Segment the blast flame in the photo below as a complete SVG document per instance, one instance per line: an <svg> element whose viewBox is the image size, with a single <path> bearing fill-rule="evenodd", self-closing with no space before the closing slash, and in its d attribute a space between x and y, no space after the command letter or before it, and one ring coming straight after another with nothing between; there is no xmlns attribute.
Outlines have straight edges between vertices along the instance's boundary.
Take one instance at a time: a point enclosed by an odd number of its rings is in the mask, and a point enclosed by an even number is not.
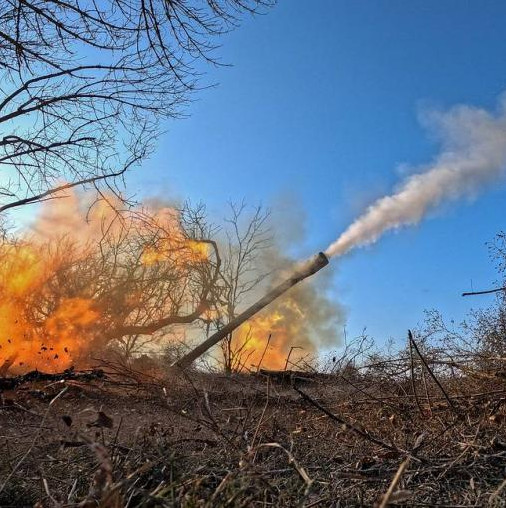
<svg viewBox="0 0 506 508"><path fill-rule="evenodd" d="M22 240L5 240L0 246L0 375L23 372L34 369L49 372L57 372L72 366L85 367L98 339L103 341L109 325L123 322L125 309L144 297L136 289L135 283L127 293L120 286L117 306L101 300L87 280L75 282L73 286L63 279L74 269L72 263L78 264L94 255L99 259L101 241L106 237L114 241L123 238L134 230L139 240L149 242L141 248L140 262L149 270L151 265L167 263L181 272L190 270L193 265L204 262L210 257L207 243L188 239L182 231L176 210L165 208L152 213L153 230L160 234L145 234L143 223L135 222L135 210L118 221L116 213L108 203L93 207L87 218L80 208L81 197L71 195L64 199L46 203L30 235L26 234ZM90 280L100 278L100 273L90 275Z"/></svg>
<svg viewBox="0 0 506 508"><path fill-rule="evenodd" d="M295 298L285 295L285 297L276 303L273 308L258 314L238 328L233 336L232 345L232 351L235 356L234 361L237 370L246 369L255 370L259 368L278 370L285 368L289 355L288 368L293 368L303 356L314 352L314 344L304 339L307 333L304 329L307 320L307 316Z"/></svg>
<svg viewBox="0 0 506 508"><path fill-rule="evenodd" d="M185 265L206 262L209 258L209 248L207 243L201 241L189 240L180 234L173 237L160 240L155 246L147 246L144 251L141 257L141 261L148 266L152 265L156 263L169 261L178 265Z"/></svg>
<svg viewBox="0 0 506 508"><path fill-rule="evenodd" d="M0 375L19 373L34 369L55 373L70 367L85 368L90 366L90 359L99 357L99 348L120 337L153 334L150 323L160 323L174 308L177 315L191 315L195 309L203 309L207 303L200 300L203 288L214 272L207 261L214 261L214 250L209 242L190 239L182 228L179 212L167 206L143 215L136 210L119 215L106 201L88 211L81 196L71 195L66 198L45 204L32 232L17 239L0 243ZM335 339L341 312L330 304L320 285L304 284L292 290L234 333L232 347L238 353L236 367L282 369L293 346L297 348L289 358L295 364L299 358L315 351L315 336L321 344ZM220 309L209 308L200 317L209 324L220 321ZM292 265L276 248L269 263L279 267ZM272 339L265 351L269 334ZM265 282L276 284L274 279Z"/></svg>
<svg viewBox="0 0 506 508"><path fill-rule="evenodd" d="M44 286L58 268L58 263L48 255L43 248L32 245L12 245L6 244L0 250L0 370L3 365L5 370L22 371L33 369L49 371L57 371L70 367L82 349L85 338L84 331L99 318L99 313L94 309L91 300L79 298L63 298L58 306L52 310L44 308L43 298L35 300L34 295L42 296Z"/></svg>

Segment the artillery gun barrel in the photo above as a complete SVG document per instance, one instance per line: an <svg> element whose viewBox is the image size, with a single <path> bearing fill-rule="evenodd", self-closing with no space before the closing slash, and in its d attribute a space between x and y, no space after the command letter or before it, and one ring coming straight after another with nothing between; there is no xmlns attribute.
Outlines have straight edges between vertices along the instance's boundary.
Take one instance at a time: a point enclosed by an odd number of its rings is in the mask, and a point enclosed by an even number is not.
<svg viewBox="0 0 506 508"><path fill-rule="evenodd" d="M321 252L300 265L289 278L271 290L262 298L232 320L226 325L215 333L176 362L172 367L174 370L181 369L185 369L210 348L221 341L247 320L256 314L296 284L314 274L326 266L330 262L324 253Z"/></svg>

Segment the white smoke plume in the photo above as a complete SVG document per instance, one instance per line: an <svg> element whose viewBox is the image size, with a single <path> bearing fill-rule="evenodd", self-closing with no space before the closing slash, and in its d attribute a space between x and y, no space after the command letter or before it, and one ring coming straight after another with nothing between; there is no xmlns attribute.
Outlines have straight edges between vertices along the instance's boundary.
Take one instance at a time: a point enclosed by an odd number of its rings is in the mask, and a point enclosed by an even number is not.
<svg viewBox="0 0 506 508"><path fill-rule="evenodd" d="M497 112L492 113L482 109L465 106L457 106L446 112L431 113L426 116L430 127L434 128L442 143L442 150L433 163L405 179L397 191L376 201L325 251L328 256L340 256L354 248L375 242L386 231L404 226L417 224L429 211L444 201L454 200L466 196L473 196L489 184L506 176L506 96L502 97Z"/></svg>

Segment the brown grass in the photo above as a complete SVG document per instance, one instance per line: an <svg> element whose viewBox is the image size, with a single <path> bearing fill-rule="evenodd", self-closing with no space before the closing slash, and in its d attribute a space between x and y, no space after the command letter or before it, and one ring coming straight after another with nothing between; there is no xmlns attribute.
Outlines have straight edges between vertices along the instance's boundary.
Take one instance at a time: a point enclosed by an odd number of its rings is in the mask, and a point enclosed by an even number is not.
<svg viewBox="0 0 506 508"><path fill-rule="evenodd" d="M188 374L185 378L154 380L131 372L111 373L103 380L30 381L3 393L0 409L0 436L3 452L0 457L0 506L79 506L83 507L158 506L212 507L217 506L390 506L506 506L506 386L499 370L493 372L473 371L453 376L435 370L436 379L419 377L410 382L409 358L390 359L388 365L403 365L407 375L385 377L385 367L342 370L331 375L296 374L284 379L263 375Z"/></svg>

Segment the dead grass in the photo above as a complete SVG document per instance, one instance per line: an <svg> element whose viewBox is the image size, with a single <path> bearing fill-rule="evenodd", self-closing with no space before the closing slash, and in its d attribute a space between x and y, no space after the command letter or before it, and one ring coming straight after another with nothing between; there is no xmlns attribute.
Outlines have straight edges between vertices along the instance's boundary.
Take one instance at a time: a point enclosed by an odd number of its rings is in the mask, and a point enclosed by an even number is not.
<svg viewBox="0 0 506 508"><path fill-rule="evenodd" d="M53 381L31 381L3 394L0 409L0 440L3 451L0 460L0 506L79 506L83 507L158 506L212 507L219 506L385 506L396 503L406 506L506 506L506 388L503 378L495 373L443 377L440 373L437 381L394 377L389 381L371 368L362 371L341 371L332 375L295 375L289 380L247 375L229 377L192 373L181 379L152 380L129 373L109 373L105 379Z"/></svg>

